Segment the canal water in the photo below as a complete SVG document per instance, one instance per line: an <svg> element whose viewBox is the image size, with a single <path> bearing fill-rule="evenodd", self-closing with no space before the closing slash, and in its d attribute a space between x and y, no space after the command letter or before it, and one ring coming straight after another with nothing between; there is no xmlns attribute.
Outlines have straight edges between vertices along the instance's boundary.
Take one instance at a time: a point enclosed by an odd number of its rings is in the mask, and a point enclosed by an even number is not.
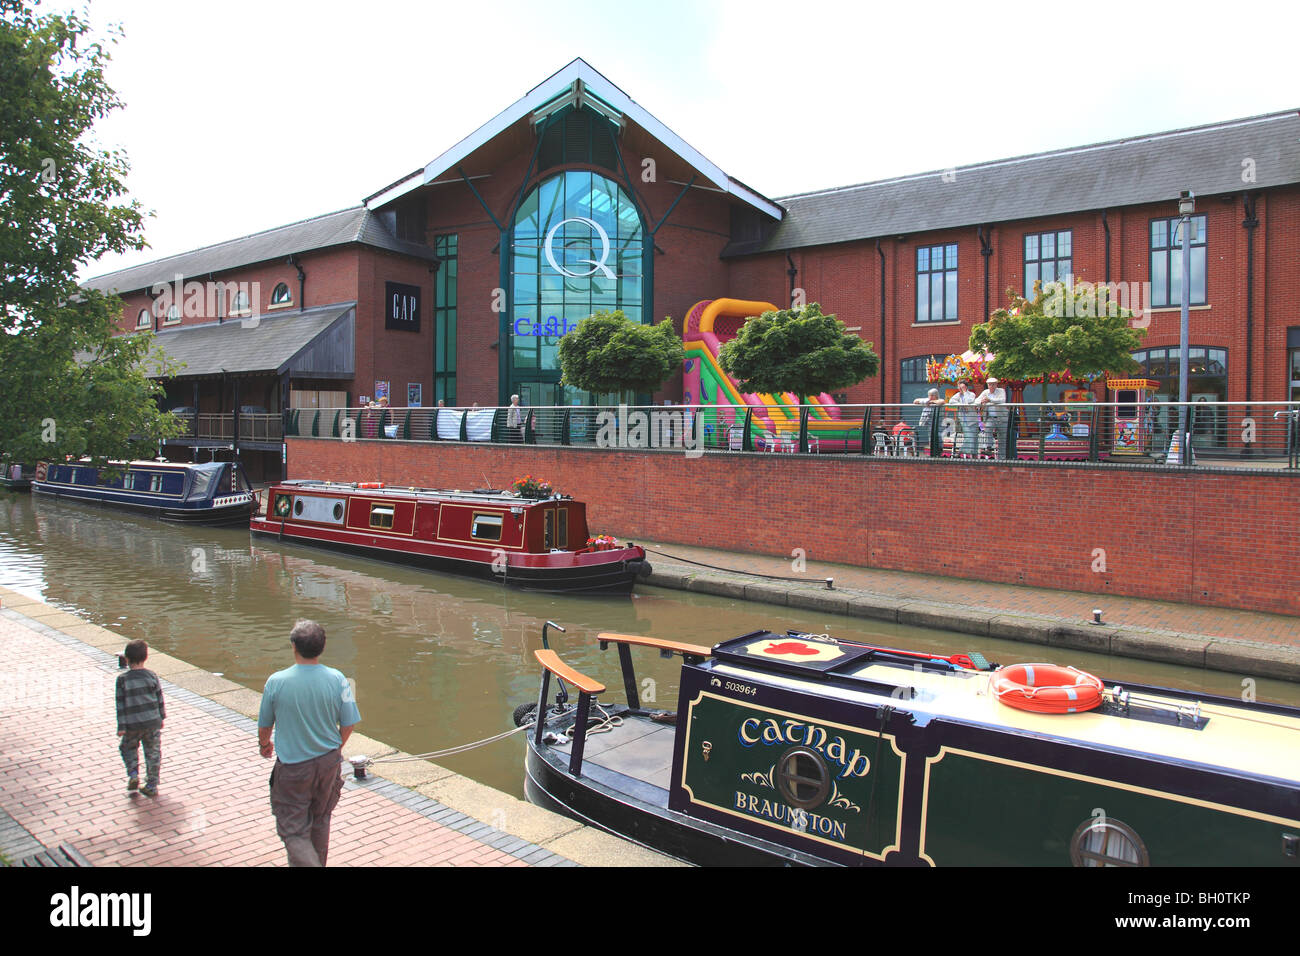
<svg viewBox="0 0 1300 956"><path fill-rule="evenodd" d="M496 584L435 574L266 539L252 540L247 530L182 527L99 508L0 493L0 583L121 633L123 642L143 637L150 646L260 692L269 674L293 662L287 633L300 617L322 623L329 639L322 660L355 679L362 720L357 731L411 753L433 752L509 730L514 707L536 699L539 671L531 652L540 646L541 625L549 618L568 629L550 640L566 661L610 687L609 700L619 700L622 685L615 650L599 651L595 636L602 630L650 635L708 645L761 628L793 628L849 639L938 652L977 651L1002 664L1054 658L1114 681L1145 682L1235 696L1243 692L1240 676L895 625L643 586L631 598L554 596L520 592ZM523 738L516 736L439 762L473 779L522 797ZM652 650L633 651L643 698L665 709L676 708L678 659L663 661ZM1300 704L1300 686L1260 680L1254 690L1259 699ZM105 728L105 746L111 746L112 728Z"/></svg>

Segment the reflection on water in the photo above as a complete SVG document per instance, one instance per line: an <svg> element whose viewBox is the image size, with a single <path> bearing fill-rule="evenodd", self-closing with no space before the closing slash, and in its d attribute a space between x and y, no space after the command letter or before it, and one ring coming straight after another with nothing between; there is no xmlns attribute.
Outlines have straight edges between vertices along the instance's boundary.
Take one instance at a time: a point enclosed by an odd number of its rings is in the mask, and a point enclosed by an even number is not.
<svg viewBox="0 0 1300 956"><path fill-rule="evenodd" d="M247 530L186 527L71 503L0 495L0 583L53 604L167 653L260 691L268 674L293 662L287 635L295 619L319 620L329 636L324 661L356 679L362 733L412 753L432 751L487 737L508 728L513 707L536 698L537 668L531 652L540 645L540 625L550 618L568 629L551 640L567 661L616 690L622 687L615 650L601 653L594 640L600 630L650 634L708 645L760 628L795 627L845 638L948 653L975 650L1004 663L1055 658L1113 679L1182 686L1235 696L1241 693L1240 677L1046 648L648 588L630 598L541 595L514 591L486 581L445 576L264 539L252 542ZM522 795L522 739L520 735L442 762L445 766L515 795ZM650 678L657 707L676 707L678 663L644 650L634 653L639 678ZM1300 703L1300 687L1262 680L1255 691L1260 698Z"/></svg>

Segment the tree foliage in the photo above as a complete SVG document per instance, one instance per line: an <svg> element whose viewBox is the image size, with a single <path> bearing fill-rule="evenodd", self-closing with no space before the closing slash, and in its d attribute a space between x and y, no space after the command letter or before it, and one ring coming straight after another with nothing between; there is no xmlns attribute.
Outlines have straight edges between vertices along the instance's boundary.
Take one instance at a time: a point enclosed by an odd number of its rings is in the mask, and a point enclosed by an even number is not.
<svg viewBox="0 0 1300 956"><path fill-rule="evenodd" d="M650 392L656 389L683 365L685 351L669 317L652 327L631 321L620 311L600 311L581 321L575 329L561 338L558 353L565 384L597 393L631 391Z"/></svg>
<svg viewBox="0 0 1300 956"><path fill-rule="evenodd" d="M996 356L989 369L1002 379L1021 380L1067 371L1080 379L1092 379L1104 373L1128 373L1138 368L1130 353L1139 346L1146 329L1131 327L1132 311L1118 305L1107 286L1082 283L1070 288L1061 283L1035 284L1035 297L1030 301L1008 288L1009 306L996 310L986 323L974 326L969 339L971 350L993 352Z"/></svg>
<svg viewBox="0 0 1300 956"><path fill-rule="evenodd" d="M791 393L803 397L846 388L878 373L879 360L870 343L847 331L836 316L823 314L818 303L811 303L800 310L769 311L746 321L735 338L722 347L719 358L722 368L739 382L742 391L761 393Z"/></svg>
<svg viewBox="0 0 1300 956"><path fill-rule="evenodd" d="M127 160L122 152L104 150L94 141L93 123L121 105L103 77L109 55L104 43L94 38L88 23L75 13L39 15L26 0L0 0L0 410L0 452L22 461L87 454L97 459L128 456L132 435L152 441L176 431L177 423L154 404L161 388L147 377L148 336L115 336L121 300L77 286L77 270L106 253L143 249L143 213L138 201L124 201Z"/></svg>

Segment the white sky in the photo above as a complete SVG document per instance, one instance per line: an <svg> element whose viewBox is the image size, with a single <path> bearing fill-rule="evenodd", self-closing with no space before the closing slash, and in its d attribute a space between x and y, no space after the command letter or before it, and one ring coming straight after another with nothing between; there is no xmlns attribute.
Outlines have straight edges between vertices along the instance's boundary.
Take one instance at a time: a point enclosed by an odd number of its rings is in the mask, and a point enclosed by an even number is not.
<svg viewBox="0 0 1300 956"><path fill-rule="evenodd" d="M1143 4L1140 0L1083 4L902 2L878 8L859 3L680 0L437 3L235 0L217 3L96 0L87 11L96 28L119 22L124 31L107 76L126 106L97 127L101 144L125 149L133 166L128 188L154 215L145 227L150 250L89 265L82 278L350 206L435 157L579 55L725 171L771 197L1300 107L1294 48L1300 5L1259 2L1231 6ZM56 0L41 8L81 7Z"/></svg>

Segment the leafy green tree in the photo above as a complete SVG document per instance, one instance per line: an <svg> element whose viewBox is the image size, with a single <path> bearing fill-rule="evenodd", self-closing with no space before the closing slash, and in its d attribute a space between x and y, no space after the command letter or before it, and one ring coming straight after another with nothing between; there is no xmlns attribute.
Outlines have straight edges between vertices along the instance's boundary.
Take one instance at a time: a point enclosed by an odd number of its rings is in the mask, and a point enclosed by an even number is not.
<svg viewBox="0 0 1300 956"><path fill-rule="evenodd" d="M1047 376L1052 373L1069 373L1084 380L1106 373L1129 373L1139 368L1130 353L1138 347L1147 330L1131 326L1132 313L1113 299L1108 286L1080 283L1070 289L1063 283L1035 284L1035 297L1030 301L1008 288L1009 306L996 310L986 323L974 326L969 339L970 349L995 353L989 370L1002 379L1020 380L1044 376L1043 399L1046 403Z"/></svg>
<svg viewBox="0 0 1300 956"><path fill-rule="evenodd" d="M719 358L722 368L739 382L742 391L760 393L792 393L800 398L846 388L878 373L880 361L871 344L848 332L836 316L824 314L818 303L811 303L800 310L769 311L746 321L735 338L722 347Z"/></svg>
<svg viewBox="0 0 1300 956"><path fill-rule="evenodd" d="M121 105L103 78L109 55L103 41L93 38L89 24L75 13L39 15L26 0L0 0L0 452L20 461L87 455L99 460L130 455L132 436L152 442L179 429L174 418L158 410L154 398L162 389L147 377L148 336L115 336L122 307L119 299L77 286L77 269L107 253L143 249L143 213L137 201L123 202L127 160L121 152L102 149L93 141L93 123Z"/></svg>
<svg viewBox="0 0 1300 956"><path fill-rule="evenodd" d="M626 391L652 392L684 365L684 349L669 317L652 327L631 321L620 311L599 311L578 323L576 329L561 337L558 351L563 383L596 393L605 393Z"/></svg>

